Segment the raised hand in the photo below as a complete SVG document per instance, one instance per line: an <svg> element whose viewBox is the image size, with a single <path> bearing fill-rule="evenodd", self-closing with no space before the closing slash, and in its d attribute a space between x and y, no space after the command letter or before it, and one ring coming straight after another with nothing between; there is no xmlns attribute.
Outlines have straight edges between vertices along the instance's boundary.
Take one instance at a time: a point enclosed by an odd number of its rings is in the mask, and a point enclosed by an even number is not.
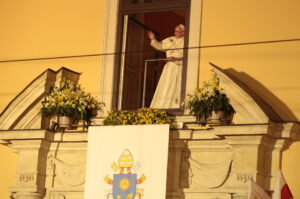
<svg viewBox="0 0 300 199"><path fill-rule="evenodd" d="M153 40L154 38L155 40L155 36L153 32L151 31L147 31L147 32L149 39Z"/></svg>

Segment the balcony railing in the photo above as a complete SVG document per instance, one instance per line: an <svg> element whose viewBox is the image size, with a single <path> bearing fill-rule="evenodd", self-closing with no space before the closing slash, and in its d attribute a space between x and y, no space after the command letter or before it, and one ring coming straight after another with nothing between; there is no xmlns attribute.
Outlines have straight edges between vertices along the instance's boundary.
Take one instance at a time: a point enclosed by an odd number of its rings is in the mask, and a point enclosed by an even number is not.
<svg viewBox="0 0 300 199"><path fill-rule="evenodd" d="M160 58L158 59L150 59L143 61L145 62L144 69L144 75L143 88L142 103L142 107L145 107L145 102L146 90L147 74L148 63L151 62L155 62L166 61L164 62L171 61L181 61L184 59L182 58L174 58L171 60L167 58Z"/></svg>

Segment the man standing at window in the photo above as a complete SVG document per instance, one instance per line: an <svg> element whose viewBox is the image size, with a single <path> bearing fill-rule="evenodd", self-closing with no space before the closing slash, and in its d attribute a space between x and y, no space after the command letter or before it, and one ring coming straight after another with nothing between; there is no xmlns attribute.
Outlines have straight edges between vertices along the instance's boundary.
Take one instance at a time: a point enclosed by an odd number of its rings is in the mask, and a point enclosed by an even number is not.
<svg viewBox="0 0 300 199"><path fill-rule="evenodd" d="M182 62L184 42L184 25L180 24L175 27L174 36L169 37L161 41L157 41L153 32L148 31L148 36L151 41L151 46L157 50L165 52L168 60L164 67L159 81L153 98L150 107L153 108L160 108L164 109L169 108L179 108L180 102L181 81L182 71Z"/></svg>

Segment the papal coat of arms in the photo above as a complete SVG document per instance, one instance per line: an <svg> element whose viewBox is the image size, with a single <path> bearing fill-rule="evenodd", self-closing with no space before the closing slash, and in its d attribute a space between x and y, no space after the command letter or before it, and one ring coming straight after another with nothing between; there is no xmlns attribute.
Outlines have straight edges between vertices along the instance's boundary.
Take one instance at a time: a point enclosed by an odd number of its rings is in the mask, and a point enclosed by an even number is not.
<svg viewBox="0 0 300 199"><path fill-rule="evenodd" d="M117 165L114 161L111 167L115 173L116 172L118 174L113 174L113 179L112 179L107 175L105 176L104 181L109 184L113 186L112 189L112 193L111 192L107 193L107 198L111 197L112 194L113 199L134 199L135 197L142 198L143 194L143 189L141 188L137 188L137 185L142 183L146 180L146 176L144 174L139 178L137 178L137 173L131 173L135 171L139 168L138 164L135 164L134 161L133 157L128 149L126 149L121 155L119 159Z"/></svg>

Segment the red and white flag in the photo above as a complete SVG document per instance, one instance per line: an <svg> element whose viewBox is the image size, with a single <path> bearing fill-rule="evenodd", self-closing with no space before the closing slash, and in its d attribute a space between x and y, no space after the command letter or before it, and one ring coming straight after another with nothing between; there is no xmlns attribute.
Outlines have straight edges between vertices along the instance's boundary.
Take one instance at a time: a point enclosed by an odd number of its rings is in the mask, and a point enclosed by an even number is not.
<svg viewBox="0 0 300 199"><path fill-rule="evenodd" d="M264 190L264 189L257 184L252 180L251 181L250 179L249 184L248 199L271 199L271 198Z"/></svg>
<svg viewBox="0 0 300 199"><path fill-rule="evenodd" d="M274 189L274 199L293 199L292 193L291 192L281 171L279 169L277 180L277 182Z"/></svg>

